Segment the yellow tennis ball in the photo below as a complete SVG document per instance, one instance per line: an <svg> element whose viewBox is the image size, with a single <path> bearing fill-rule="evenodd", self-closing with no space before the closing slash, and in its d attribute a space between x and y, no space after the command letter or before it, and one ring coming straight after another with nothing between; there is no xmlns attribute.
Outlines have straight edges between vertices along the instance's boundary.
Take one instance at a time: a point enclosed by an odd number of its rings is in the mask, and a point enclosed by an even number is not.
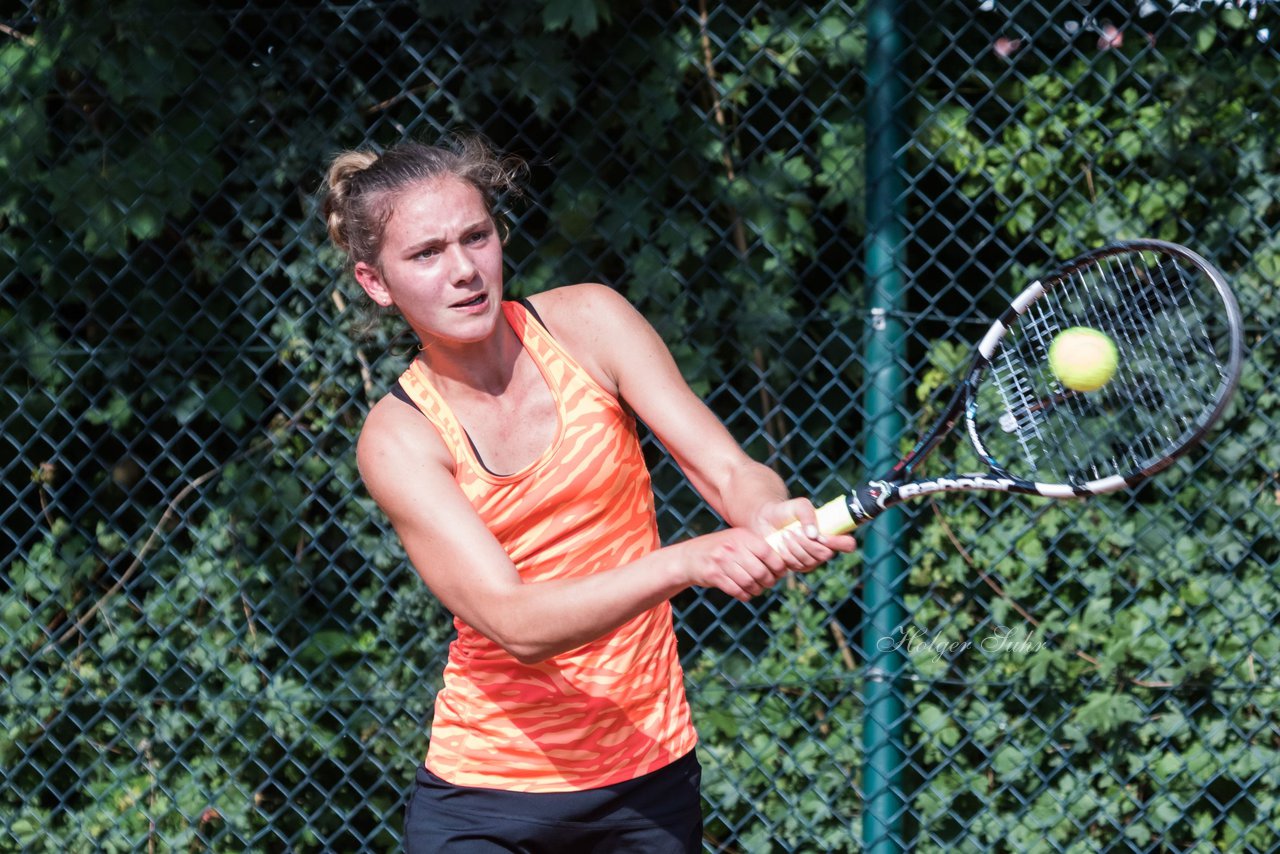
<svg viewBox="0 0 1280 854"><path fill-rule="evenodd" d="M1071 327L1056 336L1049 347L1048 356L1050 368L1064 387L1077 391L1086 392L1099 389L1113 377L1117 369L1118 357L1116 347L1109 337L1098 330L1086 327Z"/></svg>

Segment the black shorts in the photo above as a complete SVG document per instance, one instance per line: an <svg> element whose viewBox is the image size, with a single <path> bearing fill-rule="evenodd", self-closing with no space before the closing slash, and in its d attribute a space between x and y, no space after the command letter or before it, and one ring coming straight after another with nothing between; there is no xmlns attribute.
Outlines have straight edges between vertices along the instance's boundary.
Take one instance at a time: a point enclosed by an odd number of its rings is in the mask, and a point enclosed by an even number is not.
<svg viewBox="0 0 1280 854"><path fill-rule="evenodd" d="M518 851L522 854L556 854L598 852L612 854L691 854L702 850L701 768L693 751L670 765L631 781L590 790L559 793L528 793L458 786L446 782L421 766L405 812L405 849L408 854L495 854Z"/></svg>

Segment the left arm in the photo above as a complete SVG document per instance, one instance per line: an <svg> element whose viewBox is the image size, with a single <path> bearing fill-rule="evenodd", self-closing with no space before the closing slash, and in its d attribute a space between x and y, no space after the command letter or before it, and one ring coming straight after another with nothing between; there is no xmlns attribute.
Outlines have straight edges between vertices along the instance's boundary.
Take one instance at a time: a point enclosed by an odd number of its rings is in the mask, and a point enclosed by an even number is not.
<svg viewBox="0 0 1280 854"><path fill-rule="evenodd" d="M835 552L853 550L853 537L818 535L813 505L806 498L790 499L784 482L772 469L751 459L711 410L689 388L664 342L650 325L622 296L602 285L581 285L544 293L549 323L555 323L555 334L567 336L574 353L594 376L605 381L607 389L625 401L666 447L700 495L732 526L746 528L765 536L798 520L808 533L787 535L784 557L792 570L808 570L831 558ZM545 301L538 300L540 312Z"/></svg>

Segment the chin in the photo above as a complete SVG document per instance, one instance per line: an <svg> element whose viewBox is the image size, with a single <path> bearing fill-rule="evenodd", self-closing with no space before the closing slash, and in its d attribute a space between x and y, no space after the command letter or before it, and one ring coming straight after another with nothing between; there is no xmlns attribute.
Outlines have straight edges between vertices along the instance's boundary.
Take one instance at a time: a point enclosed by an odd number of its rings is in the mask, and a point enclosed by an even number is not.
<svg viewBox="0 0 1280 854"><path fill-rule="evenodd" d="M502 315L499 301L490 300L483 307L483 311L474 309L462 312L447 310L432 323L424 324L419 335L425 340L433 340L463 345L482 342L492 336ZM421 336L421 332L426 332L426 337Z"/></svg>

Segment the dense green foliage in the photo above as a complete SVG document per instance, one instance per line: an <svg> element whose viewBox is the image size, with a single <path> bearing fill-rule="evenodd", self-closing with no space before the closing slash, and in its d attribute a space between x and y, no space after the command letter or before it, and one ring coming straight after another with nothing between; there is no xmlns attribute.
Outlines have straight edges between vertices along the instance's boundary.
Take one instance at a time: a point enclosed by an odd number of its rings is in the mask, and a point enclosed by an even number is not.
<svg viewBox="0 0 1280 854"><path fill-rule="evenodd" d="M1114 837L1181 850L1269 850L1277 846L1280 802L1272 773L1280 742L1276 724L1278 640L1276 449L1265 437L1275 430L1277 403L1270 372L1276 361L1277 193L1280 161L1265 114L1275 110L1278 74L1275 51L1258 45L1259 23L1230 8L1217 17L1179 19L1131 49L1101 57L1075 56L1042 68L1031 64L1002 90L1001 109L941 106L923 136L930 151L1007 236L1039 232L1059 255L1112 238L1154 236L1205 246L1229 272L1248 320L1250 351L1239 399L1213 449L1213 462L1187 465L1115 508L1032 507L991 517L975 505L930 515L915 542L909 611L930 642L919 644L912 663L927 678L957 679L965 687L933 685L917 692L918 748L924 768L940 768L917 803L921 824L940 841L960 835L979 847L1007 844L1017 851L1094 850ZM968 639L973 649L940 655L942 643ZM985 73L977 67L945 85L961 88ZM947 358L935 349L934 373L947 373Z"/></svg>
<svg viewBox="0 0 1280 854"><path fill-rule="evenodd" d="M577 0L468 4L206 4L132 0L27 4L0 30L0 369L9 511L0 517L0 760L0 851L394 851L404 790L424 749L434 686L452 630L359 484L351 450L363 413L403 368L409 353L393 324L362 338L355 291L325 240L314 200L327 158L341 148L474 127L530 161L530 189L510 214L509 281L513 295L589 278L619 286L664 334L686 375L754 454L775 464L801 493L823 494L859 472L863 279L866 45L861 4L655 4ZM912 4L907 148L912 381L903 403L924 425L986 304L1036 269L1112 237L1157 236L1196 244L1228 269L1251 325L1243 390L1212 450L1131 497L1081 506L947 499L917 509L909 533L908 623L891 643L908 655L907 831L921 850L1096 850L1121 837L1140 849L1271 850L1280 845L1277 616L1280 612L1275 384L1280 166L1274 131L1280 62L1262 30L1280 34L1276 11L1223 8L1129 20L1123 44L1102 46L1095 28L1063 36L1075 7L975 14L971 3ZM860 562L855 556L746 607L698 592L676 601L705 769L708 841L736 852L859 850L862 662ZM665 537L678 538L719 524L652 446Z"/></svg>

